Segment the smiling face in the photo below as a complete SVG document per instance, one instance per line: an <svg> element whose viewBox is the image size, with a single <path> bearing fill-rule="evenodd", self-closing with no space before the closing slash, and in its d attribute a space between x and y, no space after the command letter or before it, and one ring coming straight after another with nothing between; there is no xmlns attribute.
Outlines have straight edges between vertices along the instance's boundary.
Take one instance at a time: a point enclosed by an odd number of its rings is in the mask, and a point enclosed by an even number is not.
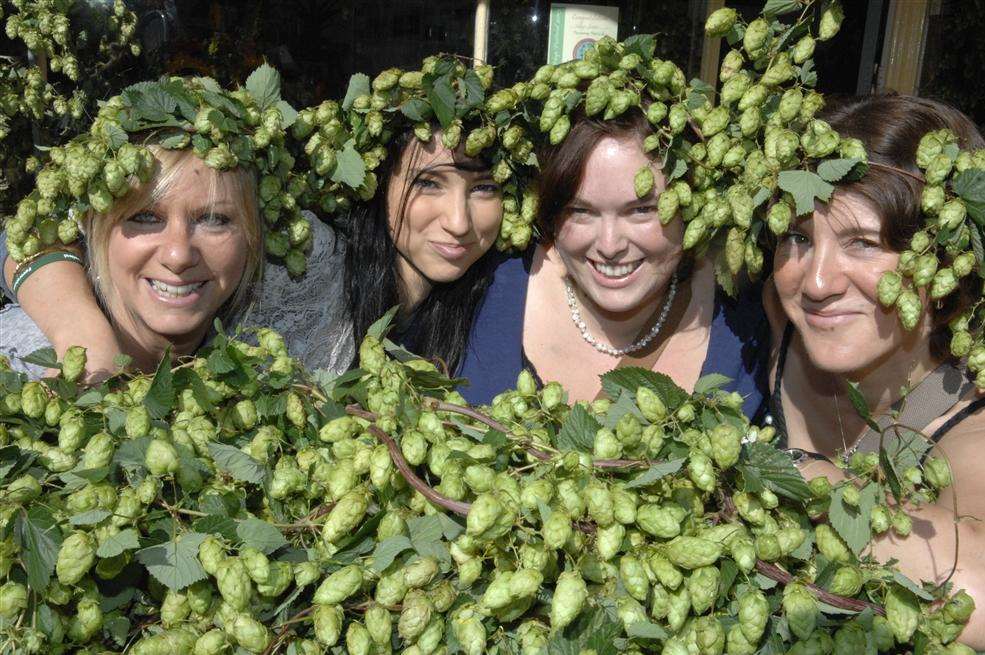
<svg viewBox="0 0 985 655"><path fill-rule="evenodd" d="M482 162L448 150L436 138L426 144L414 141L406 148L395 165L387 190L386 202L391 234L399 254L398 271L406 289L429 288L432 283L445 283L457 280L495 243L503 216L502 192L500 186L493 180L490 169Z"/></svg>
<svg viewBox="0 0 985 655"><path fill-rule="evenodd" d="M656 165L644 153L636 138L603 137L589 154L579 186L559 218L554 245L565 266L567 273L584 296L601 312L612 315L632 314L643 309L652 312L652 303L667 287L682 258L683 227L678 219L665 226L661 225L657 214L656 199L666 182ZM652 192L642 199L636 197L633 182L635 173L646 164L653 167L656 183Z"/></svg>
<svg viewBox="0 0 985 655"><path fill-rule="evenodd" d="M930 322L925 315L916 329L909 333L903 329L894 311L881 306L877 298L877 284L883 272L895 270L900 254L883 244L881 236L882 220L871 204L860 195L837 191L832 201L826 204L817 203L815 212L794 225L778 245L774 261L774 281L783 309L800 334L807 353L814 365L825 371L860 379L867 372L901 351L912 349L929 338Z"/></svg>
<svg viewBox="0 0 985 655"><path fill-rule="evenodd" d="M105 265L100 272L100 286L111 317L138 343L152 344L162 339L178 344L196 346L204 336L217 312L236 291L247 270L251 252L256 249L248 236L246 211L234 172L216 173L194 155L184 157L169 171L164 193L151 198L148 205L131 209L120 215L110 228L105 241Z"/></svg>

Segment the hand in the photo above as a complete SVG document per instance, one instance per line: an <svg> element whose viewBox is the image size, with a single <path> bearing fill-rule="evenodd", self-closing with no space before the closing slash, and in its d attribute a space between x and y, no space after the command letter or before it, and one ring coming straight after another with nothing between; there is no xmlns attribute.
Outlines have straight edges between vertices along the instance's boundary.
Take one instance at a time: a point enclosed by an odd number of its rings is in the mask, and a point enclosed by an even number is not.
<svg viewBox="0 0 985 655"><path fill-rule="evenodd" d="M832 484L836 483L847 478L845 471L839 468L829 461L816 459L811 459L799 465L799 469L806 480L822 476L826 476Z"/></svg>

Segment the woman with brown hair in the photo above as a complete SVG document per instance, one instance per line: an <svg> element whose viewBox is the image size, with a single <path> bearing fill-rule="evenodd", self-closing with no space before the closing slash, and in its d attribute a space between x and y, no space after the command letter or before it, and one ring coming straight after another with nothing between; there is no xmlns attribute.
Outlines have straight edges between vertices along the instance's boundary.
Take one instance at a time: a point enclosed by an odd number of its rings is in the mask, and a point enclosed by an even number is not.
<svg viewBox="0 0 985 655"><path fill-rule="evenodd" d="M845 474L830 461L857 452L879 452L880 438L853 409L844 379L854 383L875 416L897 413L894 422L923 432L944 454L951 464L958 506L947 492L936 502L911 511L912 535L899 539L890 533L875 544L874 555L881 561L897 558L903 572L912 578L940 583L946 579L967 590L981 606L985 599L985 536L977 519L958 522L959 553L954 576L955 516L985 517L985 488L979 467L980 439L985 432L985 399L979 398L964 364L949 354L947 323L981 298L981 281L976 274L963 278L961 291L934 303L911 331L904 330L895 312L880 305L877 287L882 273L895 270L901 255L926 225L920 199L924 184L917 163L917 148L925 133L950 129L962 150L982 149L985 142L973 123L960 112L932 100L903 96L873 96L843 103L825 111L824 117L840 135L861 139L869 156L870 170L860 181L840 186L829 203L817 205L814 212L795 223L778 244L774 258L774 295L767 303L775 328L777 362L770 406L772 418L783 444L796 450L808 478L824 474L836 480ZM963 633L962 642L979 649L985 646L985 618L976 614Z"/></svg>
<svg viewBox="0 0 985 655"><path fill-rule="evenodd" d="M477 319L461 374L474 382L462 392L472 403L488 403L498 393L512 387L524 367L540 379L562 381L572 401L595 399L601 392L600 376L616 367L637 366L669 375L677 384L690 389L700 377L716 372L731 379L725 388L741 395L746 413L754 415L762 402L768 330L755 288L732 300L716 287L712 262L683 251L683 223L676 219L663 226L658 215L656 198L667 184L658 163L644 152L643 141L651 131L641 110L632 110L617 119L602 120L575 116L566 139L541 153L539 229L543 240L523 260L508 260L499 266ZM638 198L633 185L634 174L646 164L652 168L656 184L648 194Z"/></svg>

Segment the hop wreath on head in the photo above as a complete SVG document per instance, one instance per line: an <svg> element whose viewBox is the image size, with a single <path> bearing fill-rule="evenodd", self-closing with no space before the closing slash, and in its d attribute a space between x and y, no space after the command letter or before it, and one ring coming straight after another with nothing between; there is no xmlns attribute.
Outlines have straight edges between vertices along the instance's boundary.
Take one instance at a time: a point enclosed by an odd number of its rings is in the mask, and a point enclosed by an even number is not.
<svg viewBox="0 0 985 655"><path fill-rule="evenodd" d="M532 224L536 211L535 196L526 188L536 164L534 145L523 124L512 124L519 114L522 97L516 86L487 95L492 83L493 68L484 64L471 69L461 59L449 56L434 56L424 59L420 70L410 72L391 67L372 79L362 73L353 76L342 104L331 100L301 111L291 130L309 164L303 203L329 213L374 198L378 181L374 172L386 156L386 144L409 128L421 142L431 142L439 129L442 146L455 151L461 144L467 157L482 156L492 162L494 179L504 187L504 218L497 244L500 249L525 249L533 235Z"/></svg>
<svg viewBox="0 0 985 655"><path fill-rule="evenodd" d="M102 104L89 132L49 151L48 162L38 174L36 188L18 204L16 215L6 223L8 246L15 261L22 261L59 242L69 244L78 238L81 219L89 210L104 214L139 181L145 183L152 179L155 163L152 153L144 144L151 136L160 147L173 150L189 148L210 167L222 171L245 166L256 172L261 185L260 206L267 229L267 249L283 259L292 274L304 273L305 251L310 241L310 226L301 215L297 198L301 195L303 179L295 168L296 160L288 148L285 131L298 115L280 96L280 78L276 71L265 64L249 76L244 87L230 93L208 78L170 78L136 84Z"/></svg>

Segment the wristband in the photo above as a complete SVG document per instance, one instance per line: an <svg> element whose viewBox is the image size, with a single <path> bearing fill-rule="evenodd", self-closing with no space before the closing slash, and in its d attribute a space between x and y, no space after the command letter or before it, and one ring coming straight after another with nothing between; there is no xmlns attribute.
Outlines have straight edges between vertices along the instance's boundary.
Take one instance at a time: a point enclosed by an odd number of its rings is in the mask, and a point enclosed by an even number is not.
<svg viewBox="0 0 985 655"><path fill-rule="evenodd" d="M19 289L28 278L32 274L44 266L48 264L60 261L71 261L84 266L82 259L74 253L66 251L53 251L41 254L21 265L15 273L13 279L11 287L15 297Z"/></svg>

